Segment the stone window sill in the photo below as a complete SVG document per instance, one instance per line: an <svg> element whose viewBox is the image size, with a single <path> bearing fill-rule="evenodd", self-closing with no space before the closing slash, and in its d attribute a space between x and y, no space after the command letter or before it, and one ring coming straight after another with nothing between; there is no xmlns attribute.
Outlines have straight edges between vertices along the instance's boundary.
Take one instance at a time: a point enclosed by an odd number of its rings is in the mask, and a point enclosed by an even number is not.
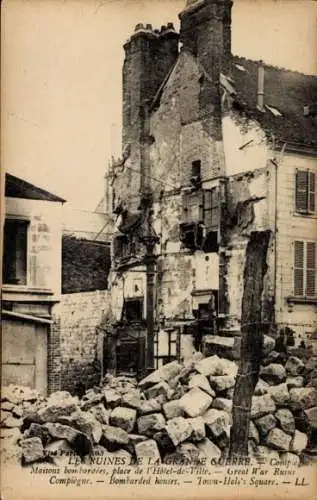
<svg viewBox="0 0 317 500"><path fill-rule="evenodd" d="M19 285L3 284L1 289L5 292L33 294L35 293L38 294L49 295L53 295L53 291L50 289L46 288L42 288L32 287L24 285Z"/></svg>

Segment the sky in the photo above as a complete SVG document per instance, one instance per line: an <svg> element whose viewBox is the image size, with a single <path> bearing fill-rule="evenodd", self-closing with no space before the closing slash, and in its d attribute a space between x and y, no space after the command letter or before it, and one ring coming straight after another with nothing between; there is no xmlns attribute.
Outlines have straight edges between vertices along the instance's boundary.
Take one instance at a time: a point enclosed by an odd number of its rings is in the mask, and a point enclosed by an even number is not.
<svg viewBox="0 0 317 500"><path fill-rule="evenodd" d="M121 156L121 73L124 55L122 46L139 22L151 23L155 28L172 21L178 29L178 13L184 8L185 0L3 0L2 5L2 63L1 164L6 171L23 178L66 199L71 207L94 210L103 195L104 176L110 156ZM313 0L235 0L232 13L232 53L252 59L262 59L267 63L311 74L317 74L317 2Z"/></svg>

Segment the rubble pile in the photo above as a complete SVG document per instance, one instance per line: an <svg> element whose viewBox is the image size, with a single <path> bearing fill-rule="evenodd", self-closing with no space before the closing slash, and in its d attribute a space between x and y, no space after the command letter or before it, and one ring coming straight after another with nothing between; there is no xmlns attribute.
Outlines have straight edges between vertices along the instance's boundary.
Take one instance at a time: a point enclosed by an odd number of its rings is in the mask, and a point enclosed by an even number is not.
<svg viewBox="0 0 317 500"><path fill-rule="evenodd" d="M165 463L190 461L199 463L201 456L217 462L227 457L232 419L232 400L236 375L238 370L236 362L215 355L206 357L197 352L191 359L183 363L174 361L163 366L139 382L125 377L106 376L102 384L87 391L81 399L63 391L54 393L46 399L40 398L19 400L12 388L1 396L4 416L1 420L1 436L12 444L16 442L15 455L24 464L47 461L57 464L67 456L75 455L78 463L89 464L93 455L126 456L131 462L141 457L151 458ZM253 395L249 436L249 455L259 462L265 457L292 460L296 463L302 462L307 450L315 447L317 419L316 363L304 364L300 359L292 356L281 362L278 352L272 351L266 355L261 368L260 378Z"/></svg>

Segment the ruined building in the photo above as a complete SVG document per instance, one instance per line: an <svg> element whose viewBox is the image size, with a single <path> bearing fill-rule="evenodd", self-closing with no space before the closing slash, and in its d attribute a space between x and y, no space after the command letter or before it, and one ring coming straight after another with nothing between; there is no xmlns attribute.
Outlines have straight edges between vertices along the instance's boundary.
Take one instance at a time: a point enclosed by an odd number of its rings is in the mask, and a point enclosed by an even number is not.
<svg viewBox="0 0 317 500"><path fill-rule="evenodd" d="M111 277L112 315L107 334L108 369L137 371L143 366L147 328L153 328L155 367L171 358L184 355L200 343L197 333L221 348L232 347L240 328L246 247L252 232L270 231L270 238L262 301L262 325L267 332L274 332L287 327L304 338L316 329L317 315L316 264L317 226L316 200L317 148L317 78L234 56L231 52L231 18L232 2L228 0L189 0L180 15L180 34L170 23L158 30L139 24L124 46L122 159L114 162L106 176L105 211L117 217L113 232Z"/></svg>

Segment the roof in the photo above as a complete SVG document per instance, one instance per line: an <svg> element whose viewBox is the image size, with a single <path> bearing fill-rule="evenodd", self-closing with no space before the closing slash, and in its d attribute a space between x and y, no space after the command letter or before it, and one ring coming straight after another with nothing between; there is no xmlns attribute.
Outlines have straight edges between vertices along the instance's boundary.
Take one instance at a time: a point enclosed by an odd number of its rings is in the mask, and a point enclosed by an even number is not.
<svg viewBox="0 0 317 500"><path fill-rule="evenodd" d="M304 107L309 106L312 111L317 100L317 76L304 74L294 71L265 64L260 61L254 61L238 56L232 56L231 75L221 75L220 82L234 99L233 104L235 109L251 119L256 119L269 136L274 135L277 140L284 141L296 146L307 146L313 148L317 148L317 125L316 116L309 115L305 116ZM261 64L264 68L264 112L257 109L258 68ZM163 82L153 100L151 108L153 110L160 105L161 96L175 66L173 66L168 76ZM209 79L208 69L200 66L199 68Z"/></svg>
<svg viewBox="0 0 317 500"><path fill-rule="evenodd" d="M231 82L237 93L237 100L240 105L239 108L252 118L256 119L267 133L274 134L276 138L294 144L317 147L317 124L316 117L304 115L304 106L310 105L317 102L317 76L309 75L265 64L259 61L253 61L234 55L231 74ZM265 113L256 108L257 99L258 69L261 63L264 68L264 99ZM273 108L271 111L267 106Z"/></svg>
<svg viewBox="0 0 317 500"><path fill-rule="evenodd" d="M59 197L22 179L14 176L12 174L6 173L5 184L5 197L19 198L50 201L63 203L67 201Z"/></svg>

